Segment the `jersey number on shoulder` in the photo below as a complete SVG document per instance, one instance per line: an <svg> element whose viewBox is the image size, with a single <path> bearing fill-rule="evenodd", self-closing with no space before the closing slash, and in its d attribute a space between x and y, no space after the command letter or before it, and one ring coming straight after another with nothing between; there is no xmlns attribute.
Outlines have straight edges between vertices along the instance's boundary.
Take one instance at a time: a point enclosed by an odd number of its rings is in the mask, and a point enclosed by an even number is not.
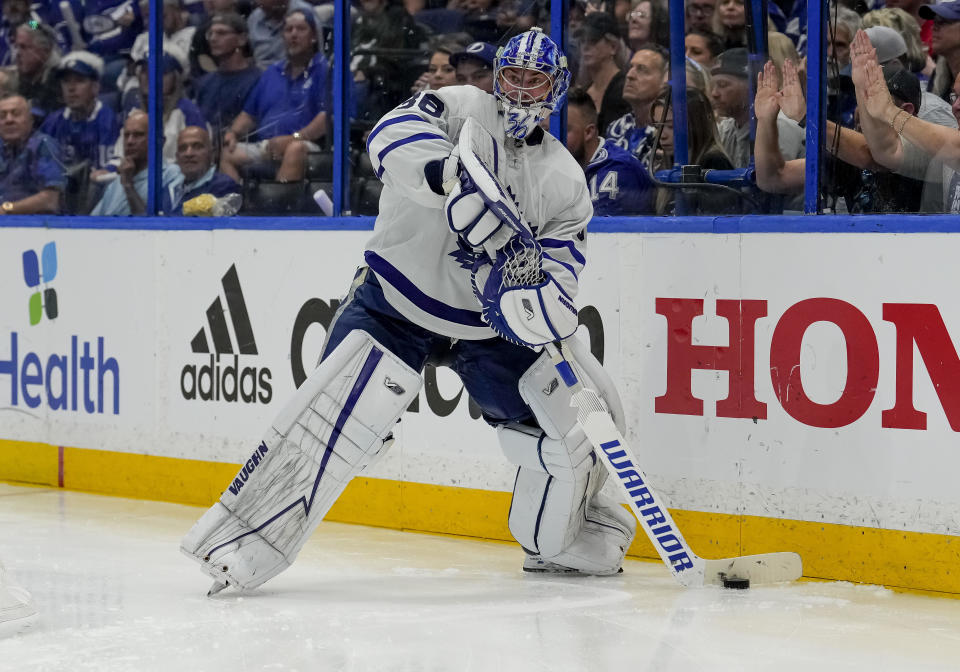
<svg viewBox="0 0 960 672"><path fill-rule="evenodd" d="M431 116L439 118L442 114L445 108L444 104L436 95L427 92L410 98L406 101L399 105L397 109L407 109L412 108L416 103L421 111Z"/></svg>
<svg viewBox="0 0 960 672"><path fill-rule="evenodd" d="M610 200L615 200L619 194L618 179L618 173L615 171L609 171L604 177L598 189L597 184L598 175L594 175L591 179L589 184L591 196L591 200L597 201L601 193L607 193Z"/></svg>

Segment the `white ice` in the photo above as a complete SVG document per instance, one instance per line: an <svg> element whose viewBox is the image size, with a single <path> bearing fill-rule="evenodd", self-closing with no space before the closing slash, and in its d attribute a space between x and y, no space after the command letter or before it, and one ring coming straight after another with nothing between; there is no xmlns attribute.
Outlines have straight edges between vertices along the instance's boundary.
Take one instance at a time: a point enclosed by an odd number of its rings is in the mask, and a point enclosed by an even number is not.
<svg viewBox="0 0 960 672"><path fill-rule="evenodd" d="M676 585L660 563L627 561L623 575L607 578L563 578L521 573L521 550L513 545L323 522L292 568L253 593L241 596L228 590L211 599L204 596L211 583L178 549L178 541L202 511L192 507L0 484L0 556L16 579L32 591L42 618L31 630L0 640L1 671L196 672L264 670L434 671L521 670L525 672L759 670L960 670L960 600L896 593L882 588L841 583L803 582L739 591L716 588L684 589Z"/></svg>

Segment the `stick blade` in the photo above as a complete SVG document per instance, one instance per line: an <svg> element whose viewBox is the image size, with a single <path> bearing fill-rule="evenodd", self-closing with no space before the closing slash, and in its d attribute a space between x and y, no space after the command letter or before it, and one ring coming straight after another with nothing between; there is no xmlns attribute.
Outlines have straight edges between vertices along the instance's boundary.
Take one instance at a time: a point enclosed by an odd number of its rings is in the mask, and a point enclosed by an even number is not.
<svg viewBox="0 0 960 672"><path fill-rule="evenodd" d="M723 578L732 578L749 579L751 585L785 582L796 580L802 576L802 560L799 554L792 552L778 552L765 554L751 555L732 558L705 560L704 585L723 585Z"/></svg>

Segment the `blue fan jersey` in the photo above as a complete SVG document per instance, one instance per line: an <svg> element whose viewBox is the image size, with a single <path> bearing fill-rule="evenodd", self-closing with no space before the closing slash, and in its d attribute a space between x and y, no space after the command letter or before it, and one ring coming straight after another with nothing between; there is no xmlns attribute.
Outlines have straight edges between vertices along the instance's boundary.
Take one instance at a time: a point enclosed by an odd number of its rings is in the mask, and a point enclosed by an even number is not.
<svg viewBox="0 0 960 672"><path fill-rule="evenodd" d="M47 115L40 131L56 139L60 145L64 163L69 166L85 160L89 161L92 169L101 169L119 166L119 158L115 156L115 147L121 130L116 114L98 100L91 115L85 119L79 119L72 115L67 107Z"/></svg>
<svg viewBox="0 0 960 672"><path fill-rule="evenodd" d="M610 216L644 214L652 214L654 210L654 196L656 188L644 166L627 151L602 138L601 142L584 171L594 209L594 214L598 216Z"/></svg>

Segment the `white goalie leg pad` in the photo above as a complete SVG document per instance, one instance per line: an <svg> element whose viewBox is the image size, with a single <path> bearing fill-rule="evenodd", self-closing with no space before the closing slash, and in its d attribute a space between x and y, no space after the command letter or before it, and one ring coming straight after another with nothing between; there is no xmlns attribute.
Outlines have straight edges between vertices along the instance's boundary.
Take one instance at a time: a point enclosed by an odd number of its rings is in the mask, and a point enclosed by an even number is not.
<svg viewBox="0 0 960 672"><path fill-rule="evenodd" d="M569 389L562 382L546 353L521 378L519 385L521 395L533 411L544 434L535 435L516 426L504 427L497 432L507 459L519 465L510 515L510 531L526 550L539 559L592 574L612 574L617 572L636 530L635 518L618 504L598 494L607 474L593 452L593 448L576 422L576 410L572 407ZM598 390L618 424L623 426L624 416L619 396L608 375L584 345L575 339L569 339L575 371L584 384Z"/></svg>
<svg viewBox="0 0 960 672"><path fill-rule="evenodd" d="M353 330L313 372L277 416L268 433L217 503L203 515L181 542L182 552L200 561L202 569L220 582L246 589L254 588L286 569L350 480L387 450L391 429L419 392L422 377L365 332Z"/></svg>
<svg viewBox="0 0 960 672"><path fill-rule="evenodd" d="M6 573L4 567L0 563L0 636L5 636L14 633L32 626L37 621L37 612L30 594L23 588L13 582Z"/></svg>

